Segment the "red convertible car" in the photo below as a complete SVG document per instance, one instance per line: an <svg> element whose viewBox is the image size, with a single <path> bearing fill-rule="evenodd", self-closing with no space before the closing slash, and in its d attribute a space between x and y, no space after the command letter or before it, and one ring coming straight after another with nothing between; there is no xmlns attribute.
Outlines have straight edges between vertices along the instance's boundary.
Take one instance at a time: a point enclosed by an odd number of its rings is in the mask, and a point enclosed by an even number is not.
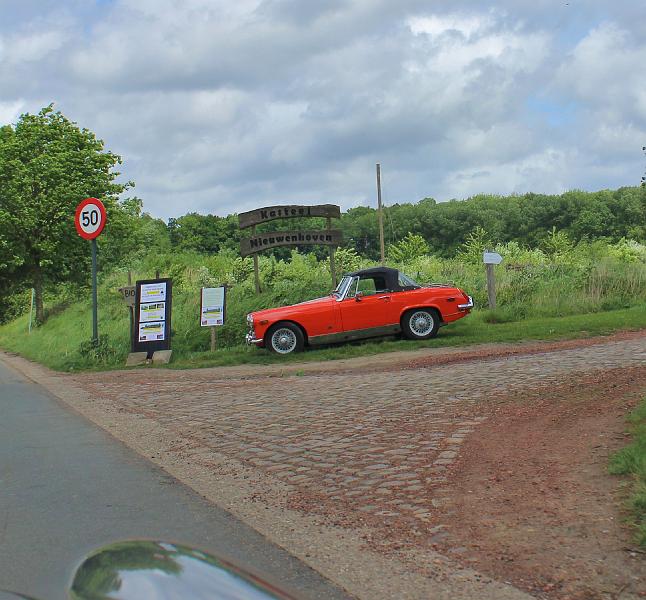
<svg viewBox="0 0 646 600"><path fill-rule="evenodd" d="M247 317L250 330L246 337L247 343L267 348L279 354L287 354L301 350L307 345L312 346L401 333L409 339L422 340L436 336L439 327L466 316L474 306L472 298L459 289L449 285L436 284L424 286L418 284L398 270L385 267L377 267L359 271L345 275L333 293L329 296L289 306L250 313Z"/></svg>

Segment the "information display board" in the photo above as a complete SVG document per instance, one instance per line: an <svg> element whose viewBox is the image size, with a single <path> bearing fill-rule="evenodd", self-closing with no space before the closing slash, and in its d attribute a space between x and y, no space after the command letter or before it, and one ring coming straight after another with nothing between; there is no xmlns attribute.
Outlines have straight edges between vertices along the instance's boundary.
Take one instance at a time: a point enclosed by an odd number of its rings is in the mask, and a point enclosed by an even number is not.
<svg viewBox="0 0 646 600"><path fill-rule="evenodd" d="M223 326L225 321L226 288L224 286L213 288L201 288L201 295L200 325L204 327Z"/></svg>
<svg viewBox="0 0 646 600"><path fill-rule="evenodd" d="M150 357L156 350L169 350L171 338L172 279L142 280L136 282L135 309L135 319L133 351L138 352L146 351Z"/></svg>

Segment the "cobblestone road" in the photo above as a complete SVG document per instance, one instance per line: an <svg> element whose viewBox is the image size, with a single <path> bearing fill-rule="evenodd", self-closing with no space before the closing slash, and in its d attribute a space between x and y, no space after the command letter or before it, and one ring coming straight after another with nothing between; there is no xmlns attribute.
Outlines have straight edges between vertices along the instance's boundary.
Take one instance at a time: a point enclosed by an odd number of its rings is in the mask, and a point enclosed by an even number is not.
<svg viewBox="0 0 646 600"><path fill-rule="evenodd" d="M486 418L466 409L485 397L520 388L547 386L571 374L646 364L646 338L640 337L585 347L497 359L467 361L433 367L372 372L350 371L298 376L237 378L217 369L189 371L136 371L79 375L75 380L92 395L106 398L122 409L146 415L197 444L262 470L285 483L350 509L378 517L427 520L432 508L442 501L444 472L458 455L462 441Z"/></svg>

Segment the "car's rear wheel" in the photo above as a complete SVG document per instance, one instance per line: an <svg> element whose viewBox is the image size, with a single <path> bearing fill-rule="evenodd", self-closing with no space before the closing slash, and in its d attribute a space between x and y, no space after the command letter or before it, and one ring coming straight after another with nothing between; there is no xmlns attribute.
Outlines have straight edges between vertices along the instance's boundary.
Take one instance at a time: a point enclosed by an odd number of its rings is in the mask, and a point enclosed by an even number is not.
<svg viewBox="0 0 646 600"><path fill-rule="evenodd" d="M402 329L406 338L416 340L421 340L436 337L440 323L439 313L434 309L419 308L407 311L402 318Z"/></svg>
<svg viewBox="0 0 646 600"><path fill-rule="evenodd" d="M292 323L285 322L276 324L268 331L265 343L272 352L285 355L290 353L302 351L304 346L304 337L303 333L299 327Z"/></svg>

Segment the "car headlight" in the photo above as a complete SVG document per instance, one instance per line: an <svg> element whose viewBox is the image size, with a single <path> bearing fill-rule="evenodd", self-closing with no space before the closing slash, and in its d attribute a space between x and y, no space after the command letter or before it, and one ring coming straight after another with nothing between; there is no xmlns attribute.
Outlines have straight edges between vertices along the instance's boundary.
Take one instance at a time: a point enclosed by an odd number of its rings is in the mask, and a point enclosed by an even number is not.
<svg viewBox="0 0 646 600"><path fill-rule="evenodd" d="M247 318L246 316L247 322L250 326L253 325L254 320L252 314L247 314Z"/></svg>

